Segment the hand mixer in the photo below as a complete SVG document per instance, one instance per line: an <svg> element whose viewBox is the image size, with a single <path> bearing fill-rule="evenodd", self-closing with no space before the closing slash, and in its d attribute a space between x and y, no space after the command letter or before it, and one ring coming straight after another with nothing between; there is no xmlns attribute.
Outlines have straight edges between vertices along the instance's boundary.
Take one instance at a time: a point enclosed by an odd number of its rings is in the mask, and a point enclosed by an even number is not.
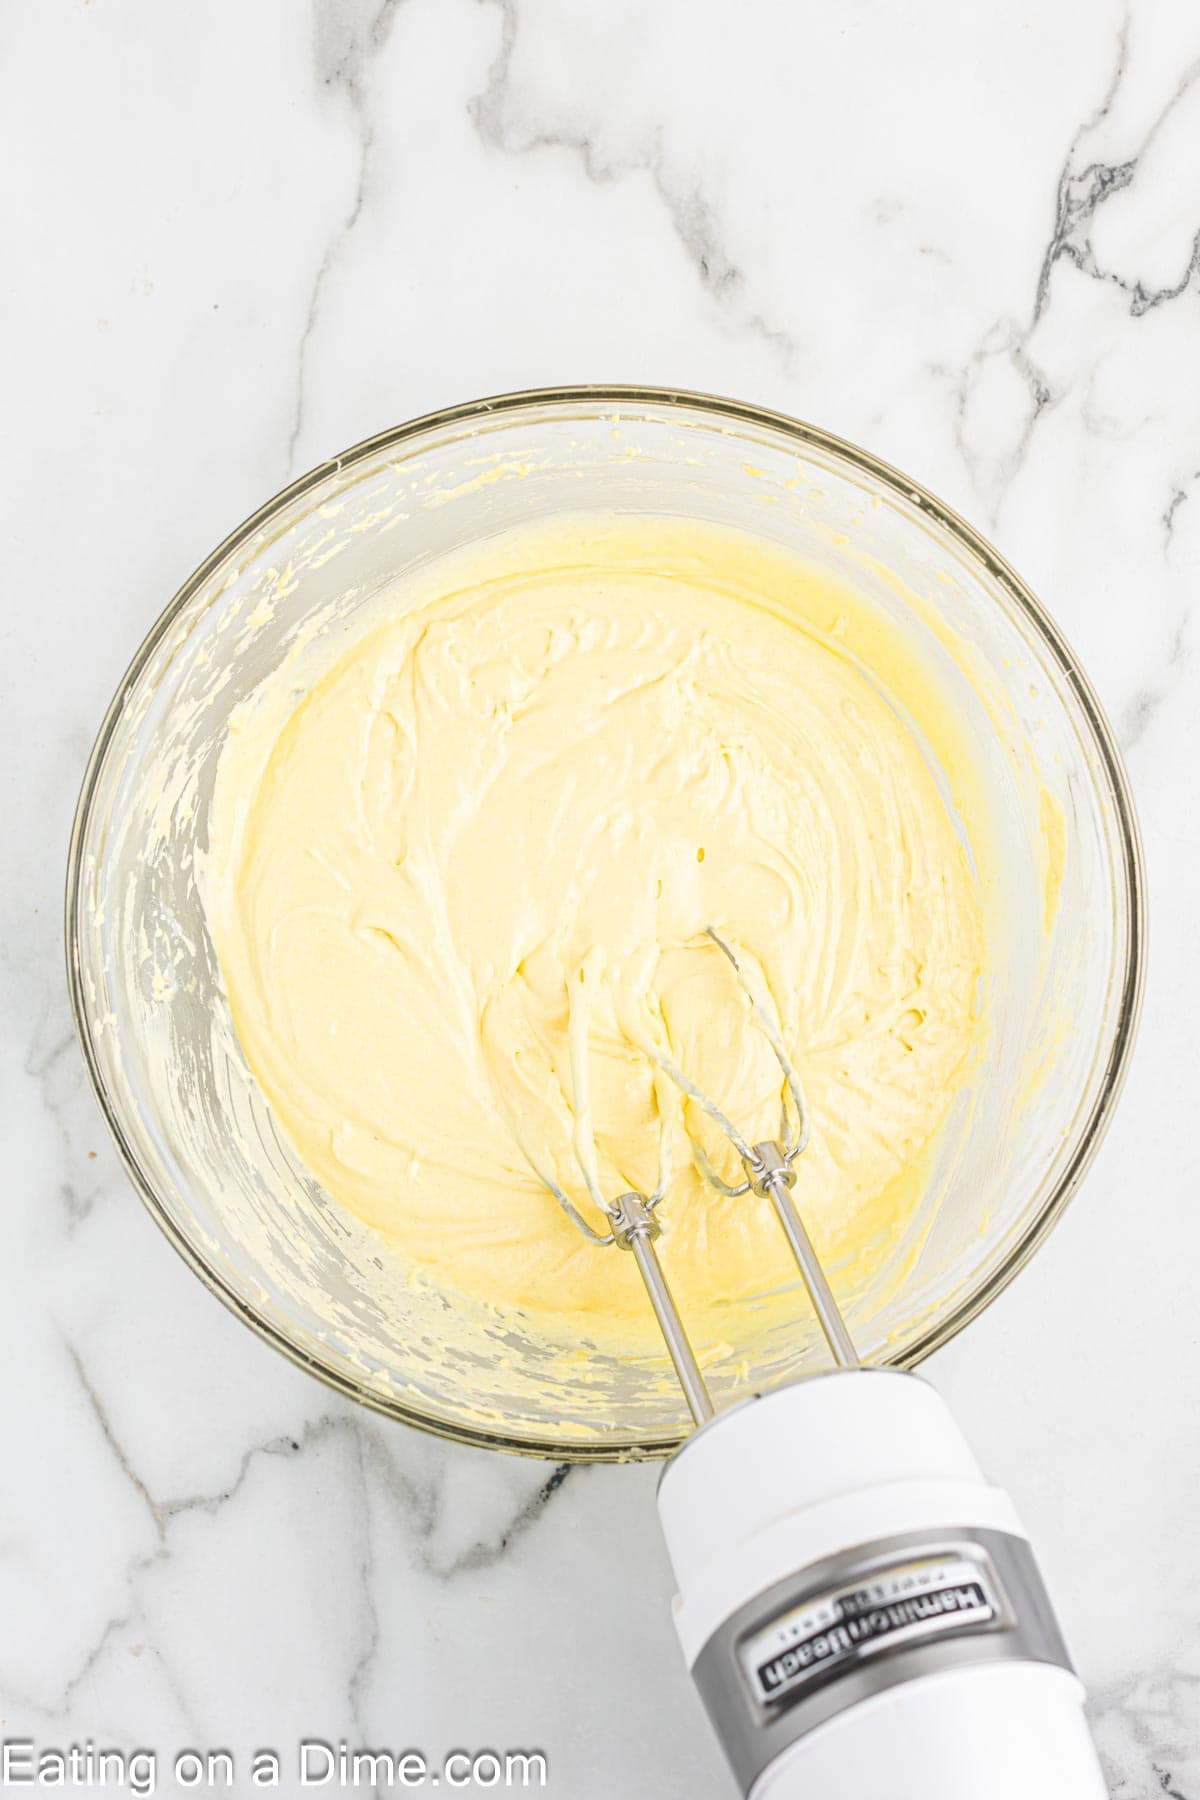
<svg viewBox="0 0 1200 1800"><path fill-rule="evenodd" d="M793 1197L797 1163L809 1139L805 1096L771 1010L753 993L730 943L708 928L749 1000L749 1017L770 1043L781 1073L781 1135L752 1145L664 1048L645 1037L637 1040L654 1065L729 1140L745 1175L727 1184L694 1139L696 1161L715 1190L770 1200L836 1365L716 1412L656 1252L667 1173L665 1137L656 1191L604 1195L598 1172L588 1095L586 1001L573 988L568 1016L575 1119L573 1147L585 1190L608 1228L597 1232L553 1175L533 1165L573 1224L596 1246L632 1252L697 1429L667 1465L659 1486L659 1513L678 1586L674 1617L685 1658L741 1789L756 1800L1103 1800L1106 1790L1084 1718L1082 1686L1075 1675L1026 1535L1006 1494L987 1483L945 1404L927 1383L911 1374L863 1366Z"/></svg>

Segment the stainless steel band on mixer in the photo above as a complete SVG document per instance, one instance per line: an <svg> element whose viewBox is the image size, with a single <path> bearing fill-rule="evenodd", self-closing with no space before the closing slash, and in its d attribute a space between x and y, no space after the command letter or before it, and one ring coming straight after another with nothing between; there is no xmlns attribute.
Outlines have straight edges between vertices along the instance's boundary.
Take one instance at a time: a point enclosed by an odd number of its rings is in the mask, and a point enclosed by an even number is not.
<svg viewBox="0 0 1200 1800"><path fill-rule="evenodd" d="M743 1791L748 1792L764 1769L794 1742L857 1702L920 1677L998 1660L1049 1663L1074 1672L1029 1543L1017 1534L966 1526L913 1532L881 1539L811 1565L765 1590L725 1620L702 1648L691 1673Z"/></svg>

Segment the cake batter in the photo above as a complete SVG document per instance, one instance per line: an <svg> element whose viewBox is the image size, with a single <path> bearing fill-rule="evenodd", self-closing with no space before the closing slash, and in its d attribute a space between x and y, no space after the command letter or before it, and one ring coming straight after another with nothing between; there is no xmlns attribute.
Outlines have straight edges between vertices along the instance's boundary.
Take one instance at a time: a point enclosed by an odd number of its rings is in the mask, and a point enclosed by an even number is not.
<svg viewBox="0 0 1200 1800"><path fill-rule="evenodd" d="M567 1028L569 983L587 982L592 1113L604 1192L654 1187L664 1124L671 1171L659 1251L700 1348L712 1302L764 1294L795 1275L768 1202L718 1197L695 1171L688 1134L699 1135L728 1179L740 1177L727 1146L656 1077L644 1041L660 1042L754 1139L778 1133L780 1072L707 925L728 938L777 1019L806 1089L813 1128L794 1196L843 1294L875 1269L912 1215L954 1093L967 1079L986 1026L984 929L969 845L945 787L940 699L874 605L756 539L676 521L586 518L511 535L394 584L358 640L327 652L298 699L286 669L237 718L220 769L206 896L226 990L244 1053L299 1154L336 1200L390 1238L420 1276L498 1307L625 1329L649 1313L631 1258L586 1244L531 1169L540 1163L590 1212L571 1152L574 1094Z"/></svg>

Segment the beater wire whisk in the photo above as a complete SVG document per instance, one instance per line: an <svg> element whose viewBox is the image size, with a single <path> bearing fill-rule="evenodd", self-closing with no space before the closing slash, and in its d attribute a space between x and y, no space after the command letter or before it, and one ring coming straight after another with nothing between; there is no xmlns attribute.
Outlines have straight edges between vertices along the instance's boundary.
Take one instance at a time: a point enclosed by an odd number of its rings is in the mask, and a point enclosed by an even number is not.
<svg viewBox="0 0 1200 1800"><path fill-rule="evenodd" d="M740 1158L745 1174L742 1183L730 1186L717 1175L699 1143L693 1143L697 1159L710 1184L730 1197L750 1192L770 1198L794 1256L835 1362L842 1368L858 1367L860 1361L815 1249L789 1193L796 1180L793 1165L809 1143L808 1110L799 1078L785 1047L776 1020L751 989L732 946L710 925L705 933L726 957L751 1005L751 1020L767 1039L780 1066L784 1082L780 1138L750 1145L723 1112L691 1082L671 1059L647 1044L647 1049L657 1063L725 1134ZM788 1098L794 1107L795 1121L789 1121Z"/></svg>
<svg viewBox="0 0 1200 1800"><path fill-rule="evenodd" d="M794 1164L809 1142L809 1117L803 1089L771 1010L754 993L730 944L710 925L705 932L728 961L750 1004L750 1020L765 1036L779 1064L782 1080L780 1135L751 1145L719 1106L690 1077L669 1051L640 1033L634 1040L650 1059L657 1073L666 1078L722 1132L737 1154L745 1174L741 1183L729 1184L717 1172L702 1145L693 1138L693 1153L703 1176L715 1190L732 1198L749 1193L770 1198L835 1361L840 1368L859 1367L859 1358L811 1240L790 1195L796 1179ZM610 1199L604 1195L597 1163L588 1071L588 1024L596 956L586 959L568 993L568 1032L574 1105L572 1149L589 1199L608 1224L608 1231L596 1231L553 1175L525 1152L532 1168L577 1229L595 1246L616 1245L633 1253L676 1373L696 1423L713 1417L713 1404L654 1247L662 1228L655 1213L665 1194L670 1172L668 1112L655 1079L661 1127L657 1186L650 1196L633 1189Z"/></svg>

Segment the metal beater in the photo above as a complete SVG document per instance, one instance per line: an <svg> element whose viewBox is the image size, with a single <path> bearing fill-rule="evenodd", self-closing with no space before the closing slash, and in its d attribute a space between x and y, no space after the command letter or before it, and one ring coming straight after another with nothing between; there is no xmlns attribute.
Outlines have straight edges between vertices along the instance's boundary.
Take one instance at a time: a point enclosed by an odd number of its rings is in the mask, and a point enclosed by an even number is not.
<svg viewBox="0 0 1200 1800"><path fill-rule="evenodd" d="M802 1087L775 1018L751 989L732 946L710 925L705 933L726 957L750 1005L750 1019L766 1038L780 1067L783 1082L779 1138L750 1144L714 1100L704 1093L671 1056L646 1038L639 1044L655 1065L720 1130L736 1152L745 1173L742 1181L732 1186L719 1176L700 1142L693 1140L694 1157L711 1187L728 1197L752 1193L771 1200L836 1364L841 1368L857 1368L860 1361L836 1300L791 1193L797 1179L793 1165L808 1145L809 1117ZM613 1198L604 1195L598 1178L591 1125L587 1063L586 1011L572 987L569 1029L576 1123L573 1138L576 1161L590 1200L610 1223L608 1232L596 1232L548 1170L534 1163L535 1171L578 1230L596 1246L616 1245L633 1253L676 1373L696 1424L714 1416L714 1406L654 1246L663 1229L656 1215L665 1192L668 1172L664 1131L659 1183L651 1195L629 1190Z"/></svg>

